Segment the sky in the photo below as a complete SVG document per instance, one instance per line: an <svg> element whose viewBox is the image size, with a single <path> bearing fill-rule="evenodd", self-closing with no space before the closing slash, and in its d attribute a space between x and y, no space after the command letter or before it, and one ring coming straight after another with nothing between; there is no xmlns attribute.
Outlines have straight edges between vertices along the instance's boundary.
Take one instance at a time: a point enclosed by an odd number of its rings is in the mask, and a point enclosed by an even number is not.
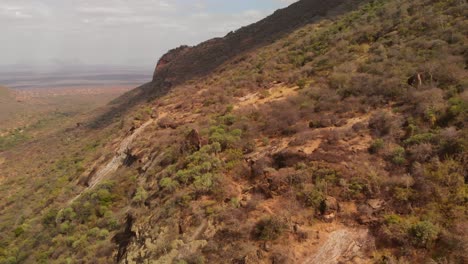
<svg viewBox="0 0 468 264"><path fill-rule="evenodd" d="M7 67L12 64L47 67L51 65L123 65L131 67L154 67L160 56L170 49L183 44L192 45L211 38L225 35L230 31L257 21L272 13L277 9L285 7L295 1L291 0L92 0L0 0L0 67Z"/></svg>

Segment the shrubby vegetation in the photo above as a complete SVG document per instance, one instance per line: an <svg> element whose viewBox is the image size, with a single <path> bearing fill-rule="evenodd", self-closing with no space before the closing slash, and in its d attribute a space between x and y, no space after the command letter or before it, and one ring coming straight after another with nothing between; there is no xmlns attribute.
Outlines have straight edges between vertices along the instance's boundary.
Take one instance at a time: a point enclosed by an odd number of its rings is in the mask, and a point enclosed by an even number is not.
<svg viewBox="0 0 468 264"><path fill-rule="evenodd" d="M109 260L115 247L109 238L124 229L122 212L130 208L141 214L151 214L154 228L163 241L152 254L158 257L187 239L187 229L197 229L206 218L221 226L200 253L185 257L178 263L200 263L226 259L228 254L241 263L249 252L257 252L259 245L281 238L291 223L282 220L297 212L313 224L325 211L323 207L328 197L359 205L358 212L343 220L369 225L377 240L377 254L385 255L382 261L390 260L411 262L439 260L449 263L464 263L464 251L467 198L466 169L467 130L466 53L467 33L466 2L456 0L417 0L413 1L377 0L365 3L357 10L304 27L266 47L243 54L210 76L186 84L181 89L204 90L200 97L174 102L174 111L197 113L194 123L178 124L173 116L159 120L157 129L167 131L161 137L153 135L140 139L156 165L145 171L136 164L118 171L113 181L102 184L72 204L60 207L45 198L40 209L40 220L30 221L27 216L16 221L10 220L5 237L8 244L0 243L0 263L21 262L28 258L21 248L34 248L38 253L32 257L40 263L60 263L77 259L86 263L92 259ZM48 174L57 176L64 186L83 172L90 161L73 155L55 159ZM249 226L250 217L258 215L260 203L268 199L286 202L277 216L262 215ZM193 126L199 129L202 147L181 151L180 147L188 128ZM319 150L310 155L300 151L282 152L283 148L300 148L316 135L320 141ZM274 100L269 86L292 87L294 94L283 100ZM270 103L239 107L237 98L252 94ZM146 106L133 112L132 126L151 116L151 108ZM372 209L367 204L370 199L385 200L385 210ZM346 144L355 137L366 143L357 150L346 149ZM94 152L101 144L99 140L84 143L86 151ZM348 127L346 120L357 116L367 120ZM49 187L45 182L43 187L60 198L60 188ZM231 249L219 248L220 244L233 245ZM37 226L45 232L35 232ZM246 202L241 195L250 197Z"/></svg>

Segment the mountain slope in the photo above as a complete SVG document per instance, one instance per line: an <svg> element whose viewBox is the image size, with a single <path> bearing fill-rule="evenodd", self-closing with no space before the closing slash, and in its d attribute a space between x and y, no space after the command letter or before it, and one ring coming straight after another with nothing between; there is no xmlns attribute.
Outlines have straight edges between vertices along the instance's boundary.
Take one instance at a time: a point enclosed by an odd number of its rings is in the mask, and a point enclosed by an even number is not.
<svg viewBox="0 0 468 264"><path fill-rule="evenodd" d="M235 31L222 38L211 39L194 47L183 46L173 50L161 58L157 66L154 74L153 81L161 80L166 83L171 84L179 84L184 81L205 75L209 73L228 60L246 51L271 43L298 28L315 20L319 20L340 5L345 3L349 5L354 1L334 0L328 1L311 0L296 2L287 8L277 11L270 16L258 22Z"/></svg>
<svg viewBox="0 0 468 264"><path fill-rule="evenodd" d="M366 2L341 14L304 24L270 44L251 47L215 66L208 63L207 72L191 71L190 66L179 65L191 51L182 49L175 58L164 58L160 78L142 88L120 99L123 103L147 94L123 115L100 129L82 127L65 131L48 140L40 141L0 154L0 170L7 176L0 189L2 196L9 198L0 202L0 262L51 263L435 263L466 263L467 148L467 4L463 1L417 0L413 1L379 0ZM302 6L318 2L303 0L291 8L299 18ZM191 80L179 79L183 68ZM26 154L39 159L19 159ZM152 89L158 89L158 96L152 96ZM172 85L161 86L161 80Z"/></svg>
<svg viewBox="0 0 468 264"><path fill-rule="evenodd" d="M321 19L328 14L333 16L356 5L360 1L348 0L334 0L328 1L311 0L296 2L289 7L278 11L263 20L230 33L226 37L212 39L193 47L183 46L172 50L160 58L155 69L152 82L141 86L121 97L121 99L115 101L111 108L93 123L93 127L101 127L109 123L114 117L123 115L134 106L166 93L170 87L180 84L186 81L205 76L227 61L245 52L271 43L305 24Z"/></svg>

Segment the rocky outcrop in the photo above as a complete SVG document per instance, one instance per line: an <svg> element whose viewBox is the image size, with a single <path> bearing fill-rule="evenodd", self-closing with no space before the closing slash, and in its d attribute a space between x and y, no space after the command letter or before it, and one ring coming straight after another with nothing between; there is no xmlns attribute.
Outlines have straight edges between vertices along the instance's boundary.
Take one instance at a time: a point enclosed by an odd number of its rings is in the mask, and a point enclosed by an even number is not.
<svg viewBox="0 0 468 264"><path fill-rule="evenodd" d="M327 196L324 201L322 201L320 208L321 213L323 218L325 222L333 222L333 221L336 217L339 210L339 205L337 199L333 197L329 196Z"/></svg>
<svg viewBox="0 0 468 264"><path fill-rule="evenodd" d="M171 50L161 57L158 62L155 70L154 75L156 75L162 72L164 68L166 68L169 64L180 56L192 49L188 46L185 45Z"/></svg>
<svg viewBox="0 0 468 264"><path fill-rule="evenodd" d="M191 152L200 150L200 149L202 145L201 138L199 133L198 130L194 129L191 130L191 131L186 137L181 148L181 152Z"/></svg>
<svg viewBox="0 0 468 264"><path fill-rule="evenodd" d="M317 263L326 264L351 263L372 263L367 259L367 251L372 250L375 246L375 242L367 229L360 229L342 228L331 233L325 242L318 249L315 254L301 263L308 264L313 264Z"/></svg>

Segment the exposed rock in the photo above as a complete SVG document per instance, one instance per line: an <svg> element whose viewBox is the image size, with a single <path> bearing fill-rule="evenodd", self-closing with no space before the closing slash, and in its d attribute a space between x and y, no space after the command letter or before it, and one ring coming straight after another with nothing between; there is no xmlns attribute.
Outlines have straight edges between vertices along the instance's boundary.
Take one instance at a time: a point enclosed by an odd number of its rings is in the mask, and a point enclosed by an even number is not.
<svg viewBox="0 0 468 264"><path fill-rule="evenodd" d="M157 119L159 116L159 111L158 113L156 109L154 106L151 110L151 115L149 116L153 119Z"/></svg>
<svg viewBox="0 0 468 264"><path fill-rule="evenodd" d="M330 223L334 221L336 217L336 214L334 213L331 213L323 215L323 220L328 223Z"/></svg>
<svg viewBox="0 0 468 264"><path fill-rule="evenodd" d="M374 209L368 205L367 204L363 204L359 206L358 207L358 211L359 215L357 217L357 221L361 224L366 225L371 224L378 220L377 218L373 216Z"/></svg>
<svg viewBox="0 0 468 264"><path fill-rule="evenodd" d="M379 219L375 217L370 215L359 215L357 219L358 223L362 225L370 225L376 223L378 220Z"/></svg>
<svg viewBox="0 0 468 264"><path fill-rule="evenodd" d="M161 72L166 66L179 57L191 49L189 46L184 45L177 48L173 49L169 51L160 58L158 62L154 73L155 75Z"/></svg>
<svg viewBox="0 0 468 264"><path fill-rule="evenodd" d="M201 138L198 131L196 129L192 129L192 130L186 137L184 142L183 143L181 151L184 152L191 152L200 150L201 146L202 146L201 139Z"/></svg>
<svg viewBox="0 0 468 264"><path fill-rule="evenodd" d="M339 209L339 205L335 197L327 196L325 200L323 201L321 210L323 214L331 213L333 212L337 212Z"/></svg>
<svg viewBox="0 0 468 264"><path fill-rule="evenodd" d="M265 176L267 175L272 164L272 160L268 157L264 157L258 160L248 159L247 162L250 168L251 177L254 178L261 176Z"/></svg>
<svg viewBox="0 0 468 264"><path fill-rule="evenodd" d="M361 261L366 251L373 248L375 244L374 240L367 229L354 229L344 228L332 232L328 237L326 242L321 244L319 248L315 253L315 254L303 261L304 264L317 264L315 263L326 264L351 263L355 260ZM368 260L364 263L370 263ZM356 263L361 263L359 262L353 262Z"/></svg>
<svg viewBox="0 0 468 264"><path fill-rule="evenodd" d="M272 248L272 243L270 241L266 241L263 245L263 249L267 252L269 252Z"/></svg>
<svg viewBox="0 0 468 264"><path fill-rule="evenodd" d="M331 222L335 219L339 209L339 205L335 197L327 196L325 200L321 203L320 207L320 211L325 222Z"/></svg>
<svg viewBox="0 0 468 264"><path fill-rule="evenodd" d="M125 158L123 162L123 165L129 167L135 163L138 159L138 156L133 154L131 150L127 149L125 152L126 157Z"/></svg>
<svg viewBox="0 0 468 264"><path fill-rule="evenodd" d="M374 210L378 210L382 209L385 204L385 201L381 199L371 199L367 201L367 204Z"/></svg>
<svg viewBox="0 0 468 264"><path fill-rule="evenodd" d="M426 73L422 73L418 72L411 76L407 81L408 85L415 86L413 87L418 87L422 86L427 79L433 79L431 78L433 77Z"/></svg>

